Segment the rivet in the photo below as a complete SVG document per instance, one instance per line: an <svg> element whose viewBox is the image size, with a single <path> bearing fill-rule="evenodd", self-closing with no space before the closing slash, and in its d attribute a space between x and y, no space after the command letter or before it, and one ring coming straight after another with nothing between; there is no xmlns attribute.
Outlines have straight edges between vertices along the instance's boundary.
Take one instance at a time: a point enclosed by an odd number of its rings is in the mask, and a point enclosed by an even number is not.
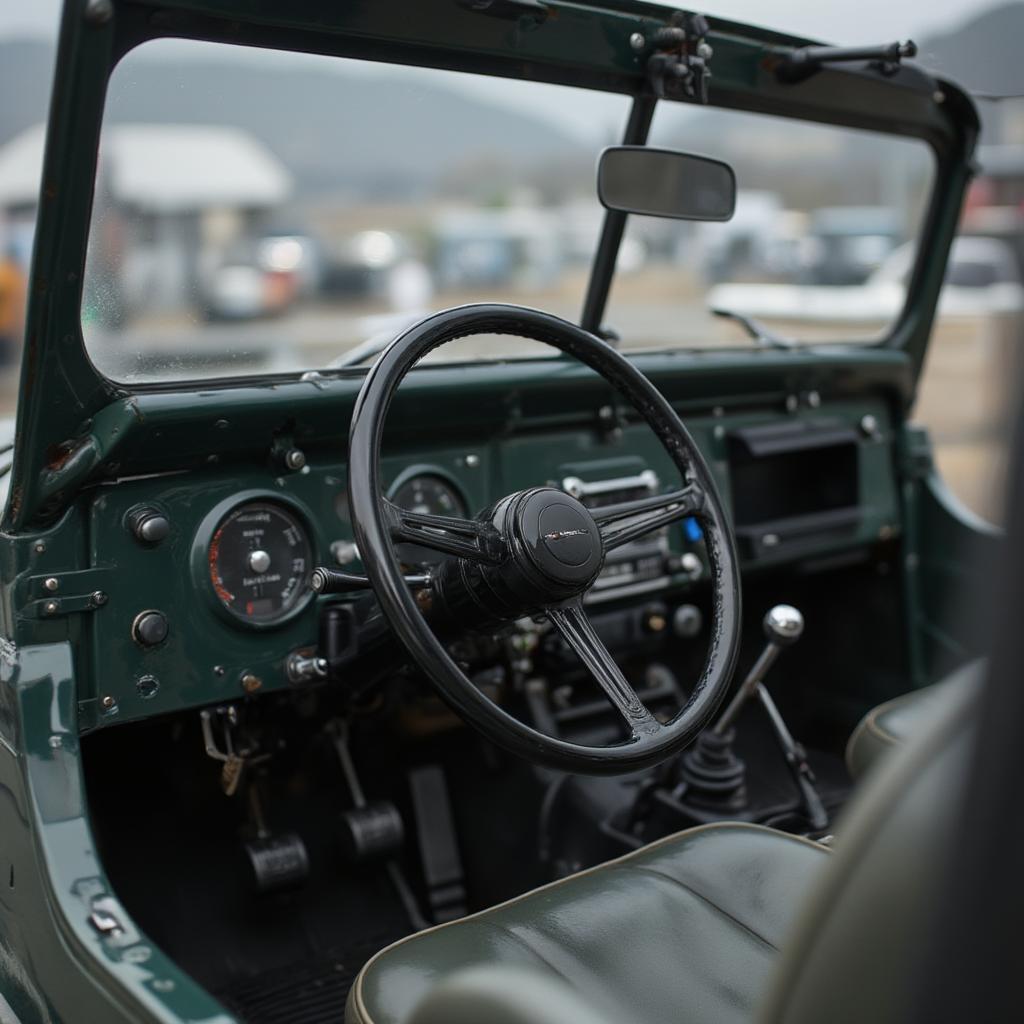
<svg viewBox="0 0 1024 1024"><path fill-rule="evenodd" d="M97 590L92 593L91 598L93 605L98 606L102 606L106 604L108 600L108 596L104 591Z"/></svg>
<svg viewBox="0 0 1024 1024"><path fill-rule="evenodd" d="M640 32L633 32L629 38L629 42L632 49L636 51L642 50L646 43L645 37Z"/></svg>
<svg viewBox="0 0 1024 1024"><path fill-rule="evenodd" d="M481 460L479 455L472 453L465 456L465 465L469 468L477 468L481 465Z"/></svg>
<svg viewBox="0 0 1024 1024"><path fill-rule="evenodd" d="M59 602L51 600L46 602L43 606L43 610L46 615L55 615L59 609Z"/></svg>
<svg viewBox="0 0 1024 1024"><path fill-rule="evenodd" d="M796 395L791 394L786 397L785 404L786 411L792 413L796 412L799 407L799 400Z"/></svg>
<svg viewBox="0 0 1024 1024"><path fill-rule="evenodd" d="M116 706L116 700L112 695L107 695L101 698L101 705L103 709L108 711L114 709Z"/></svg>
<svg viewBox="0 0 1024 1024"><path fill-rule="evenodd" d="M87 21L96 25L102 25L109 21L113 14L113 6L110 0L88 0L84 14Z"/></svg>
<svg viewBox="0 0 1024 1024"><path fill-rule="evenodd" d="M807 403L810 408L818 408L821 404L821 397L819 391L813 390L807 393Z"/></svg>
<svg viewBox="0 0 1024 1024"><path fill-rule="evenodd" d="M46 549L46 545L44 541L39 541L35 543L34 548L35 553L40 554L45 553Z"/></svg>
<svg viewBox="0 0 1024 1024"><path fill-rule="evenodd" d="M220 665L216 665L213 669L214 675L219 678L223 677L226 673L224 666Z"/></svg>
<svg viewBox="0 0 1024 1024"><path fill-rule="evenodd" d="M43 585L46 590L50 592L56 592L59 588L59 580L55 577L50 577L45 580Z"/></svg>
<svg viewBox="0 0 1024 1024"><path fill-rule="evenodd" d="M263 685L262 679L255 674L246 672L241 678L241 684L244 691L251 694L257 692Z"/></svg>
<svg viewBox="0 0 1024 1024"><path fill-rule="evenodd" d="M63 743L62 735L54 734L49 737L49 746L53 749L58 749L62 747Z"/></svg>

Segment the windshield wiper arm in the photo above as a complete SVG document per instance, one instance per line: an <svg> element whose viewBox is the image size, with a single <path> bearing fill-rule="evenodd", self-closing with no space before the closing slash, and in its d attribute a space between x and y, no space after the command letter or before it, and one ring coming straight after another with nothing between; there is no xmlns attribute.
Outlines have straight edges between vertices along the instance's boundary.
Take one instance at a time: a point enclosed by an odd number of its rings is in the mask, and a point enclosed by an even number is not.
<svg viewBox="0 0 1024 1024"><path fill-rule="evenodd" d="M334 359L330 364L331 368L350 368L380 354L394 340L394 336L389 334L380 334L361 343Z"/></svg>
<svg viewBox="0 0 1024 1024"><path fill-rule="evenodd" d="M794 343L790 340L776 335L760 322L753 318L737 312L721 308L713 308L709 311L714 315L734 322L741 326L756 343L765 347L787 350L794 348Z"/></svg>

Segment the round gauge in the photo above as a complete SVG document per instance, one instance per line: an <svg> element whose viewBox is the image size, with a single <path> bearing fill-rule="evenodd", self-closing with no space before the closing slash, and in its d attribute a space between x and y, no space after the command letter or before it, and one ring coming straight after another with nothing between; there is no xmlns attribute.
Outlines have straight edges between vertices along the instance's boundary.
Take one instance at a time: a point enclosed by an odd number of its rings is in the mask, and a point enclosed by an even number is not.
<svg viewBox="0 0 1024 1024"><path fill-rule="evenodd" d="M209 577L216 595L224 607L239 620L256 625L268 625L282 620L310 595L307 583L313 560L312 546L304 528L290 511L274 503L257 501L239 505L220 522L209 544L208 551Z"/></svg>
<svg viewBox="0 0 1024 1024"><path fill-rule="evenodd" d="M400 483L390 494L391 501L400 508L419 513L455 517L468 517L468 509L460 493L445 478L432 474L419 474ZM409 565L439 563L445 555L419 545L404 543L395 547L401 561Z"/></svg>

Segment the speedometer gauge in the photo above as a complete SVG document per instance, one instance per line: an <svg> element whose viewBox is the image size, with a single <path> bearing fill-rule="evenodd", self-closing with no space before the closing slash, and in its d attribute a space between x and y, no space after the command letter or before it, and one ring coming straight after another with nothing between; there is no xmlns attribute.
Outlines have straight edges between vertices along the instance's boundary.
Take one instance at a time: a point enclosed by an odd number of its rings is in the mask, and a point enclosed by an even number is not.
<svg viewBox="0 0 1024 1024"><path fill-rule="evenodd" d="M453 517L468 517L468 512L466 504L460 493L444 478L436 474L424 473L412 477L399 484L390 494L391 501L400 508L417 513ZM401 561L409 565L438 563L443 559L443 555L419 545L405 543L397 545L396 550Z"/></svg>
<svg viewBox="0 0 1024 1024"><path fill-rule="evenodd" d="M311 545L303 526L291 512L279 505L269 502L250 502L238 506L221 521L209 543L208 554L209 578L217 597L226 610L242 621L257 625L268 625L282 620L309 595L307 584L313 558Z"/></svg>

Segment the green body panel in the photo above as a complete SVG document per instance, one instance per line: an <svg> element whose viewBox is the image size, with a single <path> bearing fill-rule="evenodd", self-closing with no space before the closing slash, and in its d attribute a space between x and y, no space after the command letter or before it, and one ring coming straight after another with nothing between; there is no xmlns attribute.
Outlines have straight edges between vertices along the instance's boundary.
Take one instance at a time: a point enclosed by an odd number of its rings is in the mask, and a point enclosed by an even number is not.
<svg viewBox="0 0 1024 1024"><path fill-rule="evenodd" d="M0 897L0 991L23 1024L53 1024L61 1020L89 1022L139 1021L226 1024L233 1019L136 930L111 892L96 855L85 801L78 736L77 689L68 642L5 650L0 665L0 816L3 826ZM105 938L88 920L96 909L113 915L123 928Z"/></svg>
<svg viewBox="0 0 1024 1024"><path fill-rule="evenodd" d="M107 76L121 55L150 37L177 36L450 68L646 95L643 60L628 42L635 31L648 36L672 17L669 8L617 0L591 5L553 1L544 20L492 18L445 0L404 4L299 0L174 0L168 3L115 1L106 19L103 1L68 0L62 22L36 238L12 480L0 545L0 993L24 1024L221 1021L231 1019L138 932L109 890L90 835L78 741L81 732L236 696L242 668L260 675L267 690L288 688L281 665L288 652L315 640L315 603L280 628L248 633L226 623L197 573L202 543L222 504L252 490L292 501L309 522L319 557L351 530L334 501L344 486L347 427L363 373L339 370L311 382L282 377L126 390L100 376L84 352L80 321L82 276ZM875 348L648 354L634 357L688 423L729 499L723 447L729 429L791 417L827 415L854 426L869 412L881 426L880 438L858 444L863 519L841 546L865 548L880 537L904 537L904 589L915 682L934 665L941 598L960 585L966 556L960 542L974 526L953 511L913 457L913 439L904 432L969 171L977 124L971 102L956 88L909 66L888 77L860 66L828 67L799 85L781 85L772 71L779 55L806 40L712 19L712 104L919 137L936 153L937 183L906 308L885 343ZM557 478L582 465L663 467L663 456L623 410L622 435L609 430L596 411L615 402L607 385L580 366L561 359L423 368L407 378L394 405L386 470L393 478L415 466L442 472L457 484L474 510L513 488ZM144 550L124 530L124 512L143 499L170 513L174 532L164 545ZM130 641L128 628L136 612L156 606L172 620L168 643L147 653ZM293 443L307 453L309 473L289 474L273 466L274 453ZM88 920L97 899L106 900L124 930L104 939ZM43 579L58 576L61 613L45 615ZM156 696L144 701L134 683L144 671L161 679ZM821 413L798 399L813 392L823 399ZM744 566L748 572L772 566L767 559ZM101 713L102 696L112 696L114 708ZM818 554L837 553L838 545L823 543Z"/></svg>

